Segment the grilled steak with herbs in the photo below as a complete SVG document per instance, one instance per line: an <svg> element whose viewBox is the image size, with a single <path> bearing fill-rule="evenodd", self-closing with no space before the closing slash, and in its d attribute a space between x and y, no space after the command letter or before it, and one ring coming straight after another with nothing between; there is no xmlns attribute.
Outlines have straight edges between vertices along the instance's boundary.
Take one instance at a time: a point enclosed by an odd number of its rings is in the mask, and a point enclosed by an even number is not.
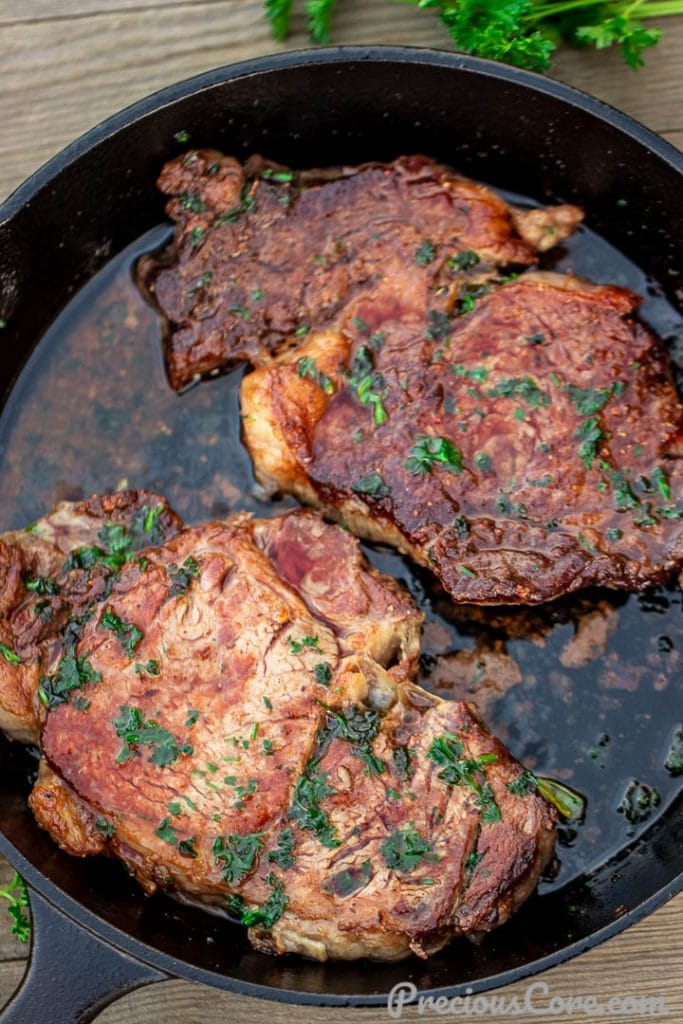
<svg viewBox="0 0 683 1024"><path fill-rule="evenodd" d="M164 254L141 260L139 280L166 320L166 358L169 380L175 389L243 358L262 366L278 349L299 344L308 332L332 323L341 310L367 290L380 288L405 312L443 311L454 301L468 302L485 282L497 278L503 268L534 264L536 256L572 233L583 214L571 206L529 210L514 209L488 188L478 185L421 156L403 157L389 164L374 163L328 171L293 171L255 157L244 164L213 151L199 150L177 157L164 167L158 185L170 199L166 210L176 225L174 241Z"/></svg>
<svg viewBox="0 0 683 1024"><path fill-rule="evenodd" d="M538 794L532 778L488 732L470 705L438 700L410 682L419 651L420 613L402 587L368 567L354 539L313 512L297 511L266 521L244 517L185 528L158 497L132 492L59 508L28 531L0 538L0 700L4 728L41 746L44 757L30 800L35 816L64 849L78 856L107 851L120 858L149 893L159 888L224 908L250 927L251 942L261 950L337 958L425 956L458 935L477 937L499 924L530 894L554 847L554 812Z"/></svg>
<svg viewBox="0 0 683 1024"><path fill-rule="evenodd" d="M531 272L487 291L467 306L425 316L401 315L378 292L362 297L334 327L310 336L304 346L243 378L241 422L259 481L269 490L290 492L345 522L357 535L391 543L431 569L454 600L481 604L542 602L591 584L636 589L666 580L681 562L683 501L681 450L681 411L664 345L632 317L639 298L624 288L591 284L571 276Z"/></svg>

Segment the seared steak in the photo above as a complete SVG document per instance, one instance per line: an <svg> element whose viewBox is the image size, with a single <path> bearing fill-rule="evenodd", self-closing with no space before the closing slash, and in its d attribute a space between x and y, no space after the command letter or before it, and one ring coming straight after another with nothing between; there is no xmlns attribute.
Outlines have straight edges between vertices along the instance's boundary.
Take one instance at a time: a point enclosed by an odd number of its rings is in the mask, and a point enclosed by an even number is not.
<svg viewBox="0 0 683 1024"><path fill-rule="evenodd" d="M405 591L367 565L354 538L310 512L297 511L269 520L234 519L184 529L159 498L131 493L60 508L28 533L5 534L0 547L0 598L3 602L0 693L5 728L38 741L45 757L30 801L37 818L64 849L77 856L106 851L120 858L148 892L160 888L225 908L246 924L257 948L327 958L426 956L456 935L479 936L502 922L532 890L554 847L554 814L535 790L534 781L484 727L471 705L438 700L410 682L419 650L420 614Z"/></svg>
<svg viewBox="0 0 683 1024"><path fill-rule="evenodd" d="M683 501L681 460L681 413L664 345L632 317L639 298L623 288L590 284L573 277L529 272L446 314L396 317L394 306L375 293L365 297L333 327L311 336L301 348L246 376L242 385L243 428L259 481L272 491L287 491L343 520L356 534L392 543L432 570L454 600L481 604L542 602L591 584L633 589L664 581L681 562Z"/></svg>
<svg viewBox="0 0 683 1024"><path fill-rule="evenodd" d="M424 157L403 157L389 164L370 164L331 171L295 172L254 157L245 165L213 151L193 151L166 164L158 181L162 191L171 197L166 210L177 226L172 246L160 257L141 260L140 277L144 288L166 320L166 357L169 380L175 389L242 358L261 366L274 351L299 343L306 333L331 323L343 307L369 289L382 289L404 313L443 310L458 298L462 301L505 266L530 266L541 253L572 233L582 214L572 206L520 211L512 208L490 190L460 177Z"/></svg>

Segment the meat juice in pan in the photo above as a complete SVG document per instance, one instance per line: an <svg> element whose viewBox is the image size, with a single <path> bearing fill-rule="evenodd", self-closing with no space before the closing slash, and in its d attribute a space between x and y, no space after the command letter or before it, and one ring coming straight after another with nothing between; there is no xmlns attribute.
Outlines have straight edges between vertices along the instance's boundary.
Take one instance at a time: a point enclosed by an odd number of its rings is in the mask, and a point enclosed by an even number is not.
<svg viewBox="0 0 683 1024"><path fill-rule="evenodd" d="M364 545L368 557L380 570L403 580L426 614L419 683L441 696L475 701L489 725L516 757L536 772L567 783L586 797L584 820L561 825L557 870L539 885L543 894L591 871L634 842L677 796L682 777L664 767L683 718L681 699L683 624L681 592L674 586L632 595L604 590L584 591L550 604L528 608L455 606L422 570L388 549ZM5 494L0 531L26 525L60 501L125 487L142 487L161 492L188 523L223 517L242 508L266 516L296 505L293 499L262 502L256 494L249 456L239 441L239 385L244 369L238 369L177 395L169 388L164 374L158 317L137 292L133 273L137 257L168 242L169 230L164 224L141 237L106 266L67 306L32 353L0 417L0 466ZM584 226L561 250L543 258L543 266L629 287L644 296L641 318L669 343L676 367L683 369L683 323L680 316L636 266ZM525 204L523 197L507 195L507 200Z"/></svg>

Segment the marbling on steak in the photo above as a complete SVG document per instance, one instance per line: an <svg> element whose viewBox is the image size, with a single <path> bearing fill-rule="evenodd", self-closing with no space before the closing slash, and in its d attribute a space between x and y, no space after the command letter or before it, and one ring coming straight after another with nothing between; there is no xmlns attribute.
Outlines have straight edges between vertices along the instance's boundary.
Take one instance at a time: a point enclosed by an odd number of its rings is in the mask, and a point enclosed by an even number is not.
<svg viewBox="0 0 683 1024"><path fill-rule="evenodd" d="M30 803L40 824L72 855L106 852L119 857L149 893L160 887L196 901L226 907L248 925L254 946L272 952L296 952L318 958L427 956L457 935L478 937L500 923L530 894L554 847L554 815L520 766L482 724L472 705L439 700L413 684L422 616L405 590L367 565L353 537L309 511L296 511L268 520L234 519L185 528L157 496L131 492L59 508L29 532L6 534L0 540L0 702L5 729L39 744L44 758Z"/></svg>

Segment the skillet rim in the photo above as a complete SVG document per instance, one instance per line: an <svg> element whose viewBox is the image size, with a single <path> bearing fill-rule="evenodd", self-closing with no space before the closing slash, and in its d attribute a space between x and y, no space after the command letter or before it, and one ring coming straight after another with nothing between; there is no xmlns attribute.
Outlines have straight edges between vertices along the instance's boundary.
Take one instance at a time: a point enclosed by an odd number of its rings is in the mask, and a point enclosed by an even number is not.
<svg viewBox="0 0 683 1024"><path fill-rule="evenodd" d="M389 45L307 48L266 55L214 68L160 89L138 100L93 126L41 165L0 204L0 225L4 224L51 182L54 177L107 138L148 114L159 111L177 101L230 80L307 65L363 62L412 64L450 68L512 83L560 100L601 120L647 148L683 176L683 153L640 122L602 100L574 87L534 72L486 59L431 48Z"/></svg>

